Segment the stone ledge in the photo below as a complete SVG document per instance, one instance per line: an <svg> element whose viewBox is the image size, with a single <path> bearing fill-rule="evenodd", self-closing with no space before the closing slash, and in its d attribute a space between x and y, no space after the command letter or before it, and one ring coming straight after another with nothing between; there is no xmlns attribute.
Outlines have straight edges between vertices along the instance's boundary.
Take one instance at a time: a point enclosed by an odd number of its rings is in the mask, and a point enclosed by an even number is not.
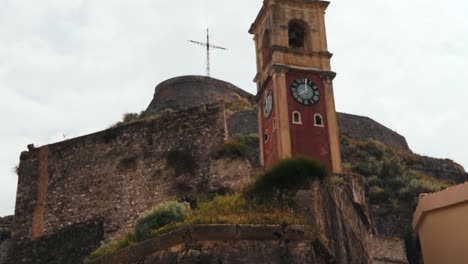
<svg viewBox="0 0 468 264"><path fill-rule="evenodd" d="M114 264L121 263L127 263L133 260L148 256L159 251L165 250L180 246L194 242L209 241L263 241L310 241L316 246L321 249L322 253L330 259L333 257L328 248L308 230L305 226L299 225L293 225L285 227L277 225L228 225L195 225L182 228L161 236L144 241L136 245L118 251L111 255L95 259L86 259L83 263L94 264L103 264L110 263Z"/></svg>

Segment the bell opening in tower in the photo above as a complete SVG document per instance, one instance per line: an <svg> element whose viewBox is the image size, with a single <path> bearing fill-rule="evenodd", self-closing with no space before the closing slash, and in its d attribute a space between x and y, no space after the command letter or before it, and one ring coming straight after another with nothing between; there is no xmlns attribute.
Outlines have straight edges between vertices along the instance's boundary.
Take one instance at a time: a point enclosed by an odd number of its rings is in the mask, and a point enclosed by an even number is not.
<svg viewBox="0 0 468 264"><path fill-rule="evenodd" d="M304 47L305 43L306 33L306 27L307 29L305 22L304 22L300 20L292 20L289 24L288 34L289 38L289 46L293 48L300 48Z"/></svg>

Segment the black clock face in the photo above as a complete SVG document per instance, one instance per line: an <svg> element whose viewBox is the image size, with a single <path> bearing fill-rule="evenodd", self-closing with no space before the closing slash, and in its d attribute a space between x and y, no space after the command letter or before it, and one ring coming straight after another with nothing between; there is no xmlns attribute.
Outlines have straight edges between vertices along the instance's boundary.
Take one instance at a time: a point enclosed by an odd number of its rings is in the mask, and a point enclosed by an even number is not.
<svg viewBox="0 0 468 264"><path fill-rule="evenodd" d="M319 101L320 97L320 93L319 89L316 84L312 81L306 78L302 78L304 79L298 79L292 82L290 89L291 94L296 101L304 105L308 105L311 106L315 104Z"/></svg>
<svg viewBox="0 0 468 264"><path fill-rule="evenodd" d="M273 93L272 89L269 89L265 97L264 102L264 114L265 118L269 118L271 116L273 104Z"/></svg>

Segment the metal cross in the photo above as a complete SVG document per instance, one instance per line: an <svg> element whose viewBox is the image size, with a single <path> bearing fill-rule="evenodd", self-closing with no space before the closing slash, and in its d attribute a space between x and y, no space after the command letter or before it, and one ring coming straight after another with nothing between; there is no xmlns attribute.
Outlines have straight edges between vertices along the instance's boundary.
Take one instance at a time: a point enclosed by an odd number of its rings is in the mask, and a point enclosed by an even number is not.
<svg viewBox="0 0 468 264"><path fill-rule="evenodd" d="M210 44L209 35L209 29L207 29L207 41L206 43L190 40L188 41L206 47L207 55L207 59L206 74L209 78L210 74L210 50L212 49L216 49L227 50L226 48Z"/></svg>

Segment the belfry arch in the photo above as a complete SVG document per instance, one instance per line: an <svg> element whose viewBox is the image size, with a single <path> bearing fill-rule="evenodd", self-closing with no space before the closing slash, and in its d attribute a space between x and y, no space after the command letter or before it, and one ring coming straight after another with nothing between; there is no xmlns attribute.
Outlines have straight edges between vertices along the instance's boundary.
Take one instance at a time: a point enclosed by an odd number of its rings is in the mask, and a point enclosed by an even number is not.
<svg viewBox="0 0 468 264"><path fill-rule="evenodd" d="M309 49L311 41L310 40L310 30L309 26L305 21L298 19L294 19L289 22L288 27L288 44L290 48L300 48Z"/></svg>

